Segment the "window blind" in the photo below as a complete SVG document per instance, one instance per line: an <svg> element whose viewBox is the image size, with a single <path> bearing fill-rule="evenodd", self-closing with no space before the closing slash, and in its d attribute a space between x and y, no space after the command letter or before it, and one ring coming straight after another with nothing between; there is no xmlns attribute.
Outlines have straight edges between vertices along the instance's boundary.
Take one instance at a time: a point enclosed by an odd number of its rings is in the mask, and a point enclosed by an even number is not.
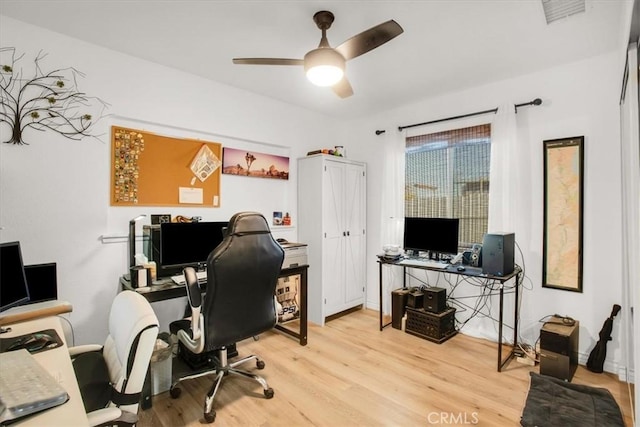
<svg viewBox="0 0 640 427"><path fill-rule="evenodd" d="M491 136L491 124L481 125L410 137L406 138L405 191L405 217L416 217L459 218L459 245L464 248L480 242L487 231L488 223L489 185Z"/></svg>

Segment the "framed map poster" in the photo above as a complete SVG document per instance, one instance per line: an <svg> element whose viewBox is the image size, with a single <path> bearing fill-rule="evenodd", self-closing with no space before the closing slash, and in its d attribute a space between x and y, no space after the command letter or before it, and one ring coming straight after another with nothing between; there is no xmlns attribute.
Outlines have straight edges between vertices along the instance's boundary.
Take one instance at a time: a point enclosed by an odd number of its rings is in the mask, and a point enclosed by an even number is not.
<svg viewBox="0 0 640 427"><path fill-rule="evenodd" d="M583 155L584 136L544 141L544 217L543 262L543 287L554 288L578 292L582 292L583 192Z"/></svg>

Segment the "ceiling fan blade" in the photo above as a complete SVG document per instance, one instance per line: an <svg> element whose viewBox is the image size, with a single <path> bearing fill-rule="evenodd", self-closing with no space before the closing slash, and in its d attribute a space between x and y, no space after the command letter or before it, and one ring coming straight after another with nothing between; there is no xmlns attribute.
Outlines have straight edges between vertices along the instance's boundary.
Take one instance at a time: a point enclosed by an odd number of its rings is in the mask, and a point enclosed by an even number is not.
<svg viewBox="0 0 640 427"><path fill-rule="evenodd" d="M234 58L233 61L234 64L264 65L304 65L304 61L301 59L270 58Z"/></svg>
<svg viewBox="0 0 640 427"><path fill-rule="evenodd" d="M362 32L350 38L335 48L347 61L364 54L378 47L404 32L402 28L395 20L390 20Z"/></svg>
<svg viewBox="0 0 640 427"><path fill-rule="evenodd" d="M346 98L350 96L354 93L352 88L346 76L344 76L341 80L332 87L333 91L341 98Z"/></svg>

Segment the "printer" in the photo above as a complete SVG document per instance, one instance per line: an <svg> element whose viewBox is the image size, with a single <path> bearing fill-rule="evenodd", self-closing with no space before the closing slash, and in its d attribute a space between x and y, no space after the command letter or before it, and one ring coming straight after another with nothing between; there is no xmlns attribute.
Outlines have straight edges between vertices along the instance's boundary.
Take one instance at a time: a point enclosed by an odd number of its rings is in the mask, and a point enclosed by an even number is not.
<svg viewBox="0 0 640 427"><path fill-rule="evenodd" d="M283 262L282 269L292 268L308 264L307 249L307 244L288 242L279 242L283 249L285 254Z"/></svg>

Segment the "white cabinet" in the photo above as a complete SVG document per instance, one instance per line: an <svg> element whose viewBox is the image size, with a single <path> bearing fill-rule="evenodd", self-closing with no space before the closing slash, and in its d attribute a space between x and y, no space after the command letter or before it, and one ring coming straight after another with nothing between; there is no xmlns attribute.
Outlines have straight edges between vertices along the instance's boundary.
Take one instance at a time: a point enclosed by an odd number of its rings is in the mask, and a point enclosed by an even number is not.
<svg viewBox="0 0 640 427"><path fill-rule="evenodd" d="M316 324L323 325L326 317L363 304L365 297L366 203L366 164L330 155L313 155L298 160L298 217L299 241L308 244L309 275L308 280L308 319Z"/></svg>

